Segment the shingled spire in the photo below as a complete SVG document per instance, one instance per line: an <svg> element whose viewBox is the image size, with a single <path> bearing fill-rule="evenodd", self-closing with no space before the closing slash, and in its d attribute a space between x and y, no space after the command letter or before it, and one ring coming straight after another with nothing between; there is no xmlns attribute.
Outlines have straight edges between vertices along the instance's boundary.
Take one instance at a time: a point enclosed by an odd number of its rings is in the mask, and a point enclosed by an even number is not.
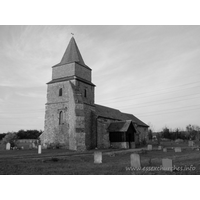
<svg viewBox="0 0 200 200"><path fill-rule="evenodd" d="M75 62L85 66L85 64L82 57L77 45L75 40L74 37L72 37L64 54L61 61L58 65L62 65L71 63Z"/></svg>

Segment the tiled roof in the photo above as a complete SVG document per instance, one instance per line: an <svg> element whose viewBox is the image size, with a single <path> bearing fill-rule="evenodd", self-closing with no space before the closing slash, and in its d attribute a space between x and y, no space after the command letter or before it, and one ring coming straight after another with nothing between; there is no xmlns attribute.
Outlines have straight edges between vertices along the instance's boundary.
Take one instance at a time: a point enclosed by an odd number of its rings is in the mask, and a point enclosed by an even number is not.
<svg viewBox="0 0 200 200"><path fill-rule="evenodd" d="M65 77L51 80L51 81L46 84L52 84L53 83L67 81L76 79L77 80L92 86L96 86L91 82L76 76L72 76L68 77Z"/></svg>
<svg viewBox="0 0 200 200"><path fill-rule="evenodd" d="M108 131L111 132L125 132L127 131L129 127L132 122L131 120L127 120L125 121L111 122L108 128Z"/></svg>
<svg viewBox="0 0 200 200"><path fill-rule="evenodd" d="M75 40L73 36L70 41L64 54L60 63L54 66L54 67L66 64L75 62L88 68L90 68L86 65L85 65L84 61L79 50Z"/></svg>
<svg viewBox="0 0 200 200"><path fill-rule="evenodd" d="M137 124L137 125L147 127L149 126L147 125L143 122L133 115L131 114L123 113L120 111L119 110L108 107L107 107L100 105L95 104L96 112L97 116L101 116L102 117L115 119L120 121L127 120L131 120Z"/></svg>

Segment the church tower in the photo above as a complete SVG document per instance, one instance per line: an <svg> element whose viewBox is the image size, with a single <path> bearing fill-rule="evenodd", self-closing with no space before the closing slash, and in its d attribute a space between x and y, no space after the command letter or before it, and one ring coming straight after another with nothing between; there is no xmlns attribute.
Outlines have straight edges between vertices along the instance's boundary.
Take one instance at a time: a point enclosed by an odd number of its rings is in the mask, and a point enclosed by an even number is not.
<svg viewBox="0 0 200 200"><path fill-rule="evenodd" d="M40 138L43 145L59 145L65 148L73 150L82 150L89 149L92 144L91 140L92 136L92 114L95 109L94 104L94 92L95 86L92 82L91 74L92 70L86 65L82 57L75 40L74 37L72 37L64 54L62 58L60 63L52 67L52 80L47 83L47 100L45 114L45 124L44 131Z"/></svg>

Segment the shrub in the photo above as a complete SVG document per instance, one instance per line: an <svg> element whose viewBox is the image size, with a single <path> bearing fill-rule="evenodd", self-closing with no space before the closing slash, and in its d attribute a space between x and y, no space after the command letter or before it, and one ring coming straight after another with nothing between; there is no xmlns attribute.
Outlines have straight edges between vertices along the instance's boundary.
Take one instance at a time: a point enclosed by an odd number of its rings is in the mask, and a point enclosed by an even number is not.
<svg viewBox="0 0 200 200"><path fill-rule="evenodd" d="M18 140L16 133L8 132L4 138L2 139L2 143L5 144L10 143L12 148L13 146L14 148L17 138Z"/></svg>
<svg viewBox="0 0 200 200"><path fill-rule="evenodd" d="M51 143L47 145L47 149L58 149L62 148L62 145L59 143Z"/></svg>

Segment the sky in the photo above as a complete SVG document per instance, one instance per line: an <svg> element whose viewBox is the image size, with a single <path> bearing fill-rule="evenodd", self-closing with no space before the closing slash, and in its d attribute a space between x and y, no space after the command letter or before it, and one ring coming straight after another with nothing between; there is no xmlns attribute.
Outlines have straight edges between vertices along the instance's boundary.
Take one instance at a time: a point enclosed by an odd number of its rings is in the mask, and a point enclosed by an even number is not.
<svg viewBox="0 0 200 200"><path fill-rule="evenodd" d="M179 128L183 129L189 124L200 125L200 43L200 26L105 26L18 26L5 26L1 25L0 28L0 92L0 133L11 131L17 131L21 129L34 129L43 130L47 87L46 83L51 80L52 72L52 66L60 62L71 37L71 32L73 34L85 63L92 69L92 82L96 85L95 92L95 103L106 106L118 109L123 112L131 113L147 124L155 131L159 131L166 126L172 129Z"/></svg>

